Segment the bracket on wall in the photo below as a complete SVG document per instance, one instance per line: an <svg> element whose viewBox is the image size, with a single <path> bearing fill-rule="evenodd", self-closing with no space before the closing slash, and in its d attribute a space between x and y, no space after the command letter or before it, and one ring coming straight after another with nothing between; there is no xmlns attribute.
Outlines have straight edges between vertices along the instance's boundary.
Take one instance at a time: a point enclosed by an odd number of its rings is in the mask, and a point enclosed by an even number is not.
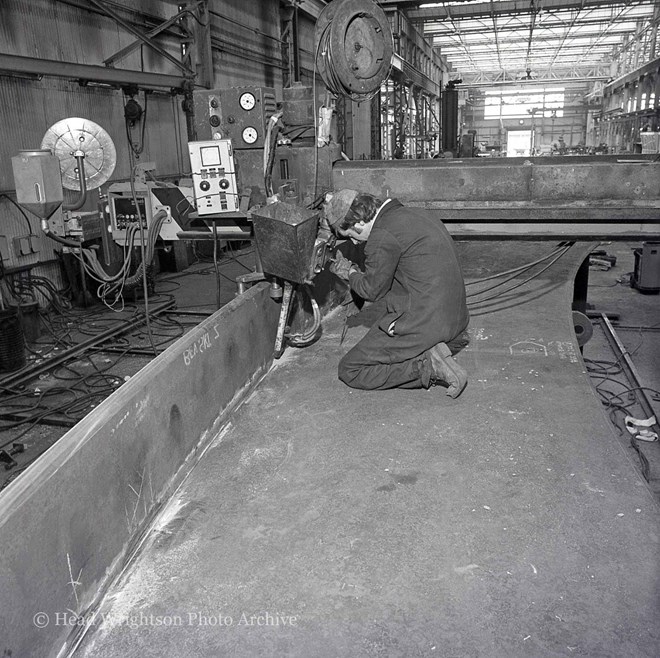
<svg viewBox="0 0 660 658"><path fill-rule="evenodd" d="M103 64L107 66L113 66L115 62L124 58L145 43L144 39L152 39L166 30L176 25L181 27L181 20L187 15L196 11L205 4L202 0L190 4L173 16L155 27L143 35L143 38L139 38L104 60Z"/></svg>
<svg viewBox="0 0 660 658"><path fill-rule="evenodd" d="M102 0L89 0L89 3L109 17L119 25L132 34L139 40L173 64L186 76L193 77L195 72L158 44L149 35L144 33L118 14L112 9Z"/></svg>

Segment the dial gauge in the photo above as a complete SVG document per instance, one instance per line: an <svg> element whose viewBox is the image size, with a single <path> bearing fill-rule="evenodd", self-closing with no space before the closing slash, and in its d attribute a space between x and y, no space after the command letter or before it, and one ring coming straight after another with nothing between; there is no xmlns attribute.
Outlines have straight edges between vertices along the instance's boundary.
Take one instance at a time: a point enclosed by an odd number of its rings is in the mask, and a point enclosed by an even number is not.
<svg viewBox="0 0 660 658"><path fill-rule="evenodd" d="M244 92L239 98L239 104L242 109L248 111L252 110L255 106L256 102L256 99L253 93L249 92Z"/></svg>
<svg viewBox="0 0 660 658"><path fill-rule="evenodd" d="M258 138L258 134L256 128L249 126L242 131L242 138L244 142L248 144L252 144L256 142Z"/></svg>

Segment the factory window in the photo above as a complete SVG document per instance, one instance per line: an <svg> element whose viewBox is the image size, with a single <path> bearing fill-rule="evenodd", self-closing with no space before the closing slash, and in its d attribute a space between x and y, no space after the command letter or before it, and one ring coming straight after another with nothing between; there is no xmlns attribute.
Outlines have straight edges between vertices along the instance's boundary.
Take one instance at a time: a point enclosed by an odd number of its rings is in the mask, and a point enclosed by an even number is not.
<svg viewBox="0 0 660 658"><path fill-rule="evenodd" d="M544 88L535 90L495 91L486 91L484 115L484 119L495 119L541 117L562 117L564 105L564 88Z"/></svg>

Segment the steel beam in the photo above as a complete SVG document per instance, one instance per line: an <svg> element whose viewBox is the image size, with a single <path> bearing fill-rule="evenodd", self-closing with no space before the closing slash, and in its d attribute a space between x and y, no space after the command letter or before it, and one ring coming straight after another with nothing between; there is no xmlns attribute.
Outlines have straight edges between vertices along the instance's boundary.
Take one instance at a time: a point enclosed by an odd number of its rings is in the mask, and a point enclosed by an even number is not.
<svg viewBox="0 0 660 658"><path fill-rule="evenodd" d="M355 188L382 198L394 197L408 205L428 208L445 223L453 234L471 238L498 237L532 239L608 239L625 240L656 239L660 234L660 163L650 158L591 157L582 156L557 158L525 158L450 160L338 161L333 168L334 189Z"/></svg>
<svg viewBox="0 0 660 658"><path fill-rule="evenodd" d="M655 58L655 59L647 63L631 72L621 76L605 86L604 89L604 94L609 95L621 88L638 81L644 76L658 74L660 71L660 58Z"/></svg>
<svg viewBox="0 0 660 658"><path fill-rule="evenodd" d="M579 85L580 87L598 80L607 80L611 77L608 72L594 73L594 66L589 66L579 70L561 68L542 72L534 79L518 79L512 78L502 79L501 71L493 72L482 72L475 74L465 72L461 73L463 81L461 89L503 86L507 87L528 86L559 85L566 86Z"/></svg>
<svg viewBox="0 0 660 658"><path fill-rule="evenodd" d="M406 9L406 14L410 21L415 23L433 21L443 21L449 18L459 19L491 16L491 12L497 15L528 14L534 11L533 5L527 0L503 0L497 3L487 2L473 3L462 5L454 5L450 8L444 4L431 7L419 8L423 2L416 2L417 8ZM578 10L599 9L611 7L629 8L648 4L647 0L544 0L542 7L544 12L551 12L561 10ZM385 6L402 3L395 1L381 0L380 4Z"/></svg>
<svg viewBox="0 0 660 658"><path fill-rule="evenodd" d="M610 223L586 221L583 216L573 222L556 221L546 217L535 222L528 219L513 219L509 216L495 215L489 222L477 222L469 214L467 220L463 221L454 213L444 214L434 210L434 216L443 222L454 239L470 241L484 240L555 241L569 240L574 241L607 241L632 242L657 239L660 231L660 220L655 222L637 222L632 226L619 220Z"/></svg>
<svg viewBox="0 0 660 658"><path fill-rule="evenodd" d="M562 35L553 33L557 30L562 30L566 28L566 21L558 20L554 22L544 19L542 26L535 25L535 27L542 31L537 40L535 46L540 43L544 44L552 40L559 40ZM581 17L579 21L580 27L591 26L589 32L581 31L579 37L585 39L594 39L602 34L602 25L607 22L600 18L592 19ZM442 39L454 36L453 31L449 25L432 23L425 25L424 34L426 39L438 38ZM461 34L466 37L475 35L484 36L484 27L481 21L469 25L465 24L461 27ZM608 35L621 35L630 33L630 28L623 21L611 25ZM508 25L500 30L500 34L505 33L517 35L524 33L524 26L514 27ZM513 38L504 34L507 43L513 43L517 41L527 42L528 36ZM447 44L440 43L438 47L446 48Z"/></svg>
<svg viewBox="0 0 660 658"><path fill-rule="evenodd" d="M188 83L185 77L145 72L69 62L48 60L0 53L0 71L5 71L9 73L48 76L102 83L118 86L133 84L143 88L163 89L161 88L180 89Z"/></svg>
<svg viewBox="0 0 660 658"><path fill-rule="evenodd" d="M195 327L139 371L54 444L0 494L0 571L3 575L0 604L3 611L2 642L15 656L53 656L62 646L74 650L81 638L80 630L51 623L47 629L35 627L32 618L35 609L56 610L71 597L71 586L62 575L60 560L70 545L76 575L82 567L85 575L76 591L86 613L96 610L107 589L131 558L164 502L168 501L223 427L232 419L231 415L249 395L271 366L278 307L269 297L267 283L258 284ZM28 574L34 583L28 589L13 575ZM4 624L7 612L11 611L12 624Z"/></svg>
<svg viewBox="0 0 660 658"><path fill-rule="evenodd" d="M195 69L195 81L197 85L207 88L213 87L215 80L213 61L211 30L211 19L208 0L202 0L194 6L197 16L192 13L184 19L193 43L189 43L185 59Z"/></svg>
<svg viewBox="0 0 660 658"><path fill-rule="evenodd" d="M289 6L298 9L314 19L317 20L320 14L330 0L285 0L285 6Z"/></svg>
<svg viewBox="0 0 660 658"><path fill-rule="evenodd" d="M440 85L396 53L392 55L392 65L391 76L404 84L410 85L412 84L422 89L430 95L438 97L441 92Z"/></svg>
<svg viewBox="0 0 660 658"><path fill-rule="evenodd" d="M191 11L191 8L185 8L169 19L149 31L145 36L151 39L170 27ZM103 61L106 66L111 66L118 60L122 59L143 44L142 39L137 39L137 40L126 46ZM202 3L197 3L198 5Z"/></svg>
<svg viewBox="0 0 660 658"><path fill-rule="evenodd" d="M184 73L189 76L194 75L194 72L146 35L129 22L125 20L115 12L101 0L87 0L92 4L113 20L119 25L143 42L153 50L172 63Z"/></svg>

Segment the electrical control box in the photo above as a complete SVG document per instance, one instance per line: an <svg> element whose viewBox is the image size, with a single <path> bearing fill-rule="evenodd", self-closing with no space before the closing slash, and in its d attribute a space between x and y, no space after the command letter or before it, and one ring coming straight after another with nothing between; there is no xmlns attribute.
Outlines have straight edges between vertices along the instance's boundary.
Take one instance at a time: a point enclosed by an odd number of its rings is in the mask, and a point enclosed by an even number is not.
<svg viewBox="0 0 660 658"><path fill-rule="evenodd" d="M218 139L206 141L189 142L189 152L192 171L193 186L198 216L228 212L236 212L239 208L239 201L234 160L231 139Z"/></svg>
<svg viewBox="0 0 660 658"><path fill-rule="evenodd" d="M198 139L231 139L235 150L264 148L267 123L271 116L277 112L276 96L274 88L246 86L211 90L198 90L193 92L196 127Z"/></svg>
<svg viewBox="0 0 660 658"><path fill-rule="evenodd" d="M134 226L138 229L133 238L133 246L141 246L141 236L138 217L142 217L142 228L145 235L153 221L153 217L162 209L168 214L160 228L159 237L167 241L178 240L177 233L189 227L188 214L193 210L191 189L173 185L148 182L135 184L132 189L130 183L116 183L109 186L107 210L110 220L110 229L114 241L122 247L127 244L129 230Z"/></svg>

